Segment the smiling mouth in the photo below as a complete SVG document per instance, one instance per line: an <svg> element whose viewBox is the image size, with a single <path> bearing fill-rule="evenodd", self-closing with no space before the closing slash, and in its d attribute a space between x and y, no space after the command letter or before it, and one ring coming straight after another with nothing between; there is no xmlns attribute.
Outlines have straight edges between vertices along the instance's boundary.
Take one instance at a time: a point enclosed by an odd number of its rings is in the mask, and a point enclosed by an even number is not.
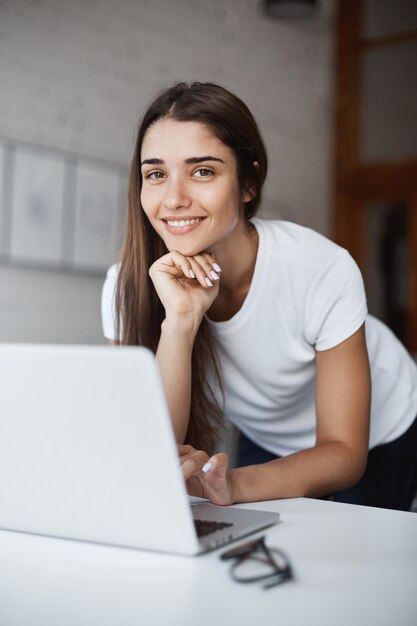
<svg viewBox="0 0 417 626"><path fill-rule="evenodd" d="M206 218L204 217L195 217L187 219L171 219L167 218L162 220L163 221L168 232L174 235L184 235L189 233L196 229Z"/></svg>
<svg viewBox="0 0 417 626"><path fill-rule="evenodd" d="M196 217L198 218L184 219L176 220L166 219L162 221L165 221L169 226L174 227L182 227L187 226L201 222L201 221L206 218L200 217Z"/></svg>

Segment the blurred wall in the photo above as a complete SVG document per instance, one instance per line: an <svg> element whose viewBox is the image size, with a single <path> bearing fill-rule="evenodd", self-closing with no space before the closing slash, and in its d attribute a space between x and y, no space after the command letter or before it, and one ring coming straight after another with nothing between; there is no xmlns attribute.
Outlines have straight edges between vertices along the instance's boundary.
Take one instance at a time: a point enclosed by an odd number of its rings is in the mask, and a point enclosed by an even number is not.
<svg viewBox="0 0 417 626"><path fill-rule="evenodd" d="M100 318L100 301L102 280L94 277L65 274L35 270L26 270L0 266L0 341L13 342L60 343L79 343L84 344L99 343L103 342Z"/></svg>
<svg viewBox="0 0 417 626"><path fill-rule="evenodd" d="M328 220L330 105L331 21L332 0L322 2L323 8L316 20L300 23L282 23L269 20L260 13L258 0L73 0L1 0L0 6L0 135L128 165L131 156L135 125L144 106L161 86L175 80L210 80L224 84L240 95L253 111L263 132L270 153L270 170L262 212L267 217L280 217L301 223L326 233ZM91 277L18 268L3 264L0 268L0 341L24 341L94 343L102 342L99 310L99 299L103 276Z"/></svg>

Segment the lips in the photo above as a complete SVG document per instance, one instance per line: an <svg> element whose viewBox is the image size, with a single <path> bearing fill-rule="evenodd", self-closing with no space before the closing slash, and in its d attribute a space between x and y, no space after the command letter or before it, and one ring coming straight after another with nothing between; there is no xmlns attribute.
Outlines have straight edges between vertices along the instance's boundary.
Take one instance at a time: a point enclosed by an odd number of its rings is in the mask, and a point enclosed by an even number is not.
<svg viewBox="0 0 417 626"><path fill-rule="evenodd" d="M171 234L178 235L186 234L198 228L201 223L207 218L203 217L193 217L187 218L165 218L162 220L164 223L166 228Z"/></svg>

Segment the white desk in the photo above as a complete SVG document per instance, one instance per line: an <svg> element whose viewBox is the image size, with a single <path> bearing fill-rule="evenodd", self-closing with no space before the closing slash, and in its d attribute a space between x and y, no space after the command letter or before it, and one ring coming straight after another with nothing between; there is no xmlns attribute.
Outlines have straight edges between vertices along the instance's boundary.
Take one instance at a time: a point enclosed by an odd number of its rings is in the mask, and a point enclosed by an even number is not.
<svg viewBox="0 0 417 626"><path fill-rule="evenodd" d="M0 531L0 626L239 626L300 625L341 626L417 626L417 514L396 512L307 499L296 499L246 505L250 508L279 510L283 522L267 531L268 545L282 547L290 557L296 574L296 581L265 591L256 584L244 585L233 582L228 575L229 564L219 561L219 551L195 558L173 556Z"/></svg>

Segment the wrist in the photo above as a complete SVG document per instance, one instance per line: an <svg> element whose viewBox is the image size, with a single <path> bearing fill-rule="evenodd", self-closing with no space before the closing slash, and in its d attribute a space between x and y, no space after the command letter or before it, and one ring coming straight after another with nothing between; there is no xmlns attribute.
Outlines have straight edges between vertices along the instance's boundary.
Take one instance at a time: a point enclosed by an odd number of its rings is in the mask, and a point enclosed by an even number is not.
<svg viewBox="0 0 417 626"><path fill-rule="evenodd" d="M242 503L246 501L243 495L241 487L242 487L240 479L241 475L241 472L239 468L229 470L229 485L231 498L233 504L241 502Z"/></svg>
<svg viewBox="0 0 417 626"><path fill-rule="evenodd" d="M202 320L202 316L192 315L174 315L166 316L162 323L161 328L161 332L173 332L180 335L184 334L190 337L195 338L196 335Z"/></svg>

